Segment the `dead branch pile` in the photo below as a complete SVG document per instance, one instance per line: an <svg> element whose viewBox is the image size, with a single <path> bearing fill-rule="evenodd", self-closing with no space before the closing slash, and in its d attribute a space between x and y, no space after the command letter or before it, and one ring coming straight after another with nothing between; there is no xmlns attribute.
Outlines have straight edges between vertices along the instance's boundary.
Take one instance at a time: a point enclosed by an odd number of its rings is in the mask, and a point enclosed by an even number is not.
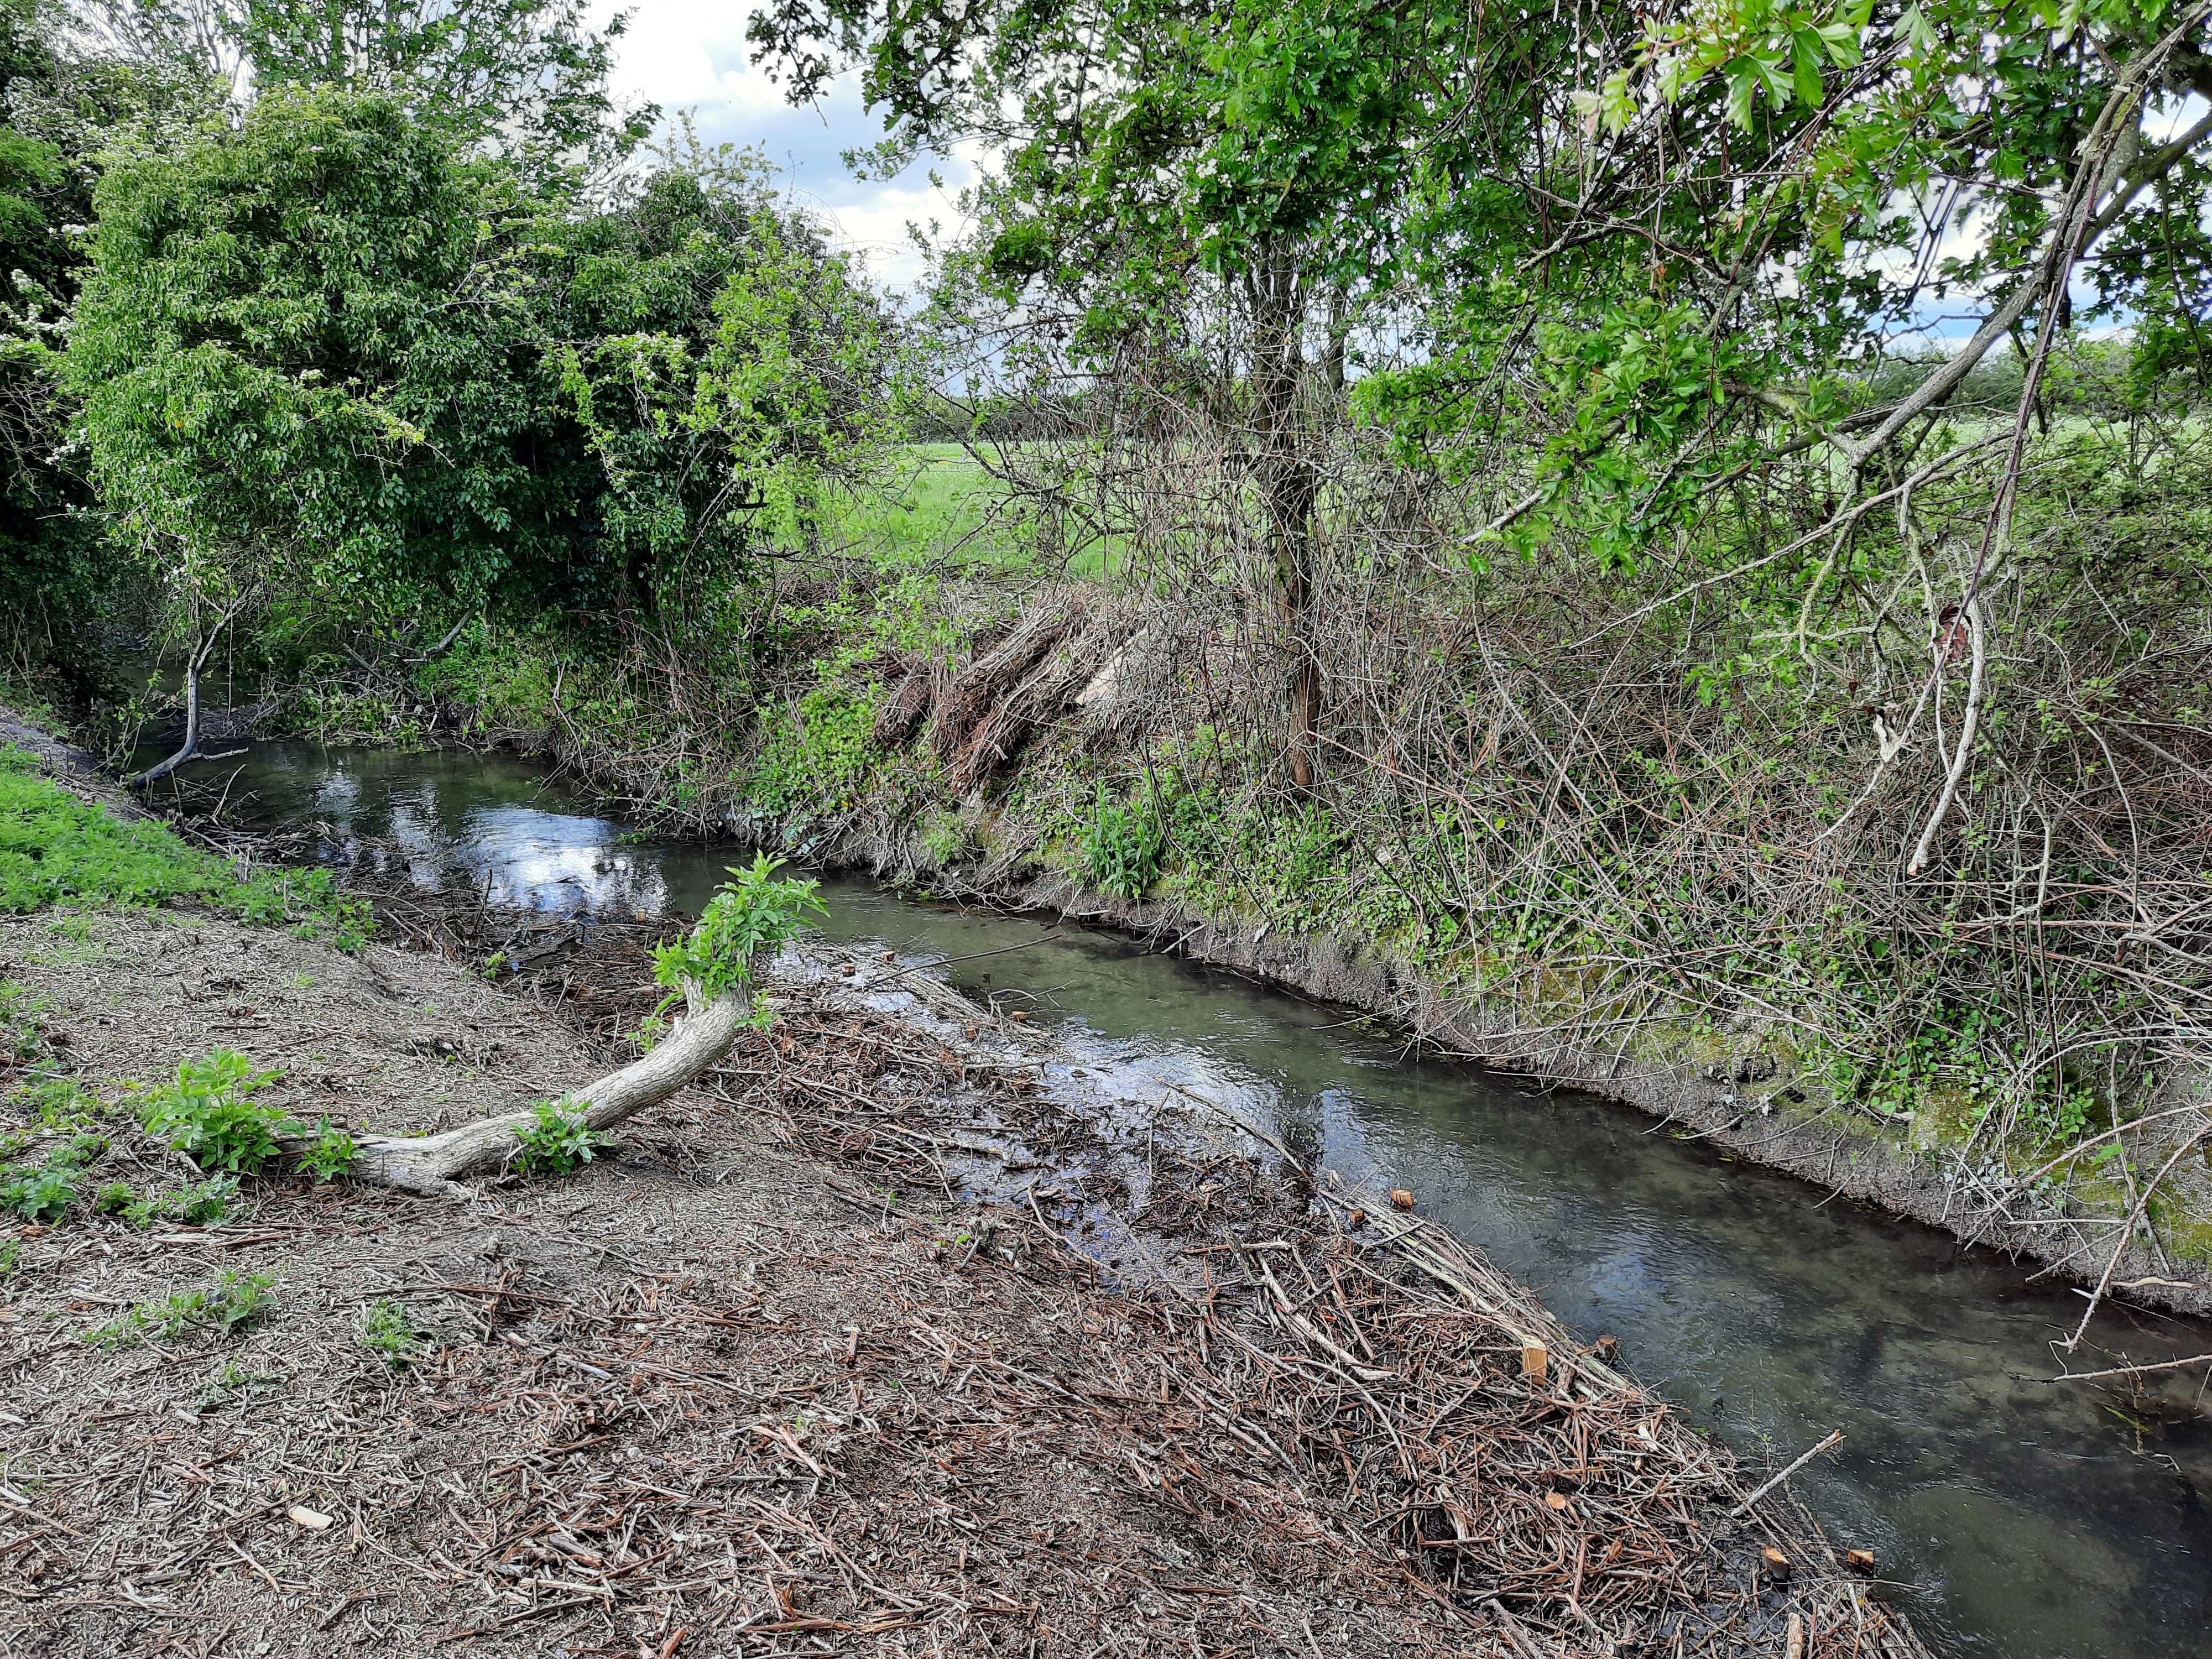
<svg viewBox="0 0 2212 1659"><path fill-rule="evenodd" d="M1100 619L1059 648L1048 652L980 720L946 775L950 787L963 793L1006 772L1035 731L1059 717L1100 671L1125 635L1128 624L1124 618L1111 616Z"/></svg>
<svg viewBox="0 0 2212 1659"><path fill-rule="evenodd" d="M893 749L902 747L913 737L929 711L934 693L935 667L926 660L909 665L893 691L878 708L872 731L872 741L880 747Z"/></svg>
<svg viewBox="0 0 2212 1659"><path fill-rule="evenodd" d="M982 653L957 678L938 705L928 741L939 759L949 763L957 759L994 708L1054 648L1082 623L1080 600L1069 598L1064 604L1042 606L1026 612L1005 640Z"/></svg>
<svg viewBox="0 0 2212 1659"><path fill-rule="evenodd" d="M742 1048L727 1067L736 1098L770 1103L810 1153L859 1166L878 1192L991 1193L1007 1171L1043 1168L1014 1198L990 1207L963 1257L994 1249L1033 1271L1109 1279L1132 1290L1131 1317L1150 1334L1147 1364L1067 1387L1068 1401L1108 1399L1140 1424L1139 1478L1164 1496L1201 1497L1205 1478L1186 1454L1199 1443L1239 1451L1328 1515L1340 1538L1404 1562L1465 1627L1566 1653L1665 1651L1679 1639L1701 1651L1920 1655L1923 1650L1800 1512L1777 1506L1731 1520L1748 1490L1735 1461L1565 1331L1522 1288L1442 1230L1316 1182L1298 1167L1201 1146L1170 1152L1151 1130L1144 1205L1123 1228L1101 1223L1130 1198L1097 1125L1038 1088L1038 1064L1009 1057L982 1066L959 1034L922 1039L909 1024L830 1000L797 1003L776 1033Z"/></svg>

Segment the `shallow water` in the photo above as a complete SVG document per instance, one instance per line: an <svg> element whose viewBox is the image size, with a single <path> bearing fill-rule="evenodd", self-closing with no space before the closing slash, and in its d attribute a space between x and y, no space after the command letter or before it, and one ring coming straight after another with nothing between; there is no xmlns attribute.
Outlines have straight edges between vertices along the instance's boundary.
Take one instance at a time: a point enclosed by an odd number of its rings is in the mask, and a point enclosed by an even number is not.
<svg viewBox="0 0 2212 1659"><path fill-rule="evenodd" d="M2185 1377L2138 1401L2031 1380L2055 1369L2049 1345L2078 1320L2081 1300L1992 1255L1670 1136L1645 1116L1583 1095L1540 1095L1471 1067L1414 1058L1350 1014L1141 949L1110 934L908 901L862 879L831 878L828 933L945 957L1024 945L951 968L961 985L1034 1006L1088 1045L1169 1059L1272 1114L1284 1136L1349 1176L1413 1188L1425 1208L1528 1280L1584 1340L1614 1334L1637 1373L1750 1456L1788 1457L1840 1427L1844 1445L1796 1480L1838 1544L1869 1547L1930 1640L1948 1653L2023 1659L2112 1659L2212 1653L2212 1420ZM230 811L397 843L416 879L542 906L696 910L739 850L632 836L508 757L334 750L274 742L197 770L231 783ZM2101 1313L2091 1333L2100 1352L2141 1361L2212 1351L2212 1323Z"/></svg>

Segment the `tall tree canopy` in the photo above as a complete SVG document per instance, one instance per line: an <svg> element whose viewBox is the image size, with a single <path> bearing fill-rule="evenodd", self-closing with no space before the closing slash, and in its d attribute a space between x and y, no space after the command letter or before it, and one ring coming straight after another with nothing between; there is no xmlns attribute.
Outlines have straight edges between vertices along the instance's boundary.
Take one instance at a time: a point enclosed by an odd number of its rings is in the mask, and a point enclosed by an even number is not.
<svg viewBox="0 0 2212 1659"><path fill-rule="evenodd" d="M977 199L981 266L1009 287L1073 300L1103 341L1182 301L1200 270L1264 288L1285 274L1310 316L1350 289L1373 330L1415 344L1417 365L1370 391L1371 406L1436 442L1496 425L1501 374L1545 390L1547 410L1585 429L1717 442L1739 402L1796 423L1845 412L1796 393L1942 301L1972 307L1981 326L1969 351L1930 374L1935 398L2051 298L2061 325L2097 315L2136 319L2147 355L2194 351L2207 276L2208 9L2142 0L2063 7L2046 0L1858 0L1800 5L1749 0L1668 7L1389 9L1321 0L1188 7L1097 0L1066 6L785 0L753 17L753 40L805 98L851 64L890 129L883 162L979 135L993 152ZM1879 418L1863 416L1845 453L1863 464L1928 406L1925 390ZM2080 265L2094 294L2082 319L2053 271Z"/></svg>

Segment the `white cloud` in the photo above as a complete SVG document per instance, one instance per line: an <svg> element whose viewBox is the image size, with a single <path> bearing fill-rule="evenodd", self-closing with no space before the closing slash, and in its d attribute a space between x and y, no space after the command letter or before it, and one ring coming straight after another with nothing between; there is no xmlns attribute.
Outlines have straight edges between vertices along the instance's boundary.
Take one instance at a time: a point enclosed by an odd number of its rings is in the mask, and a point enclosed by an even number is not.
<svg viewBox="0 0 2212 1659"><path fill-rule="evenodd" d="M922 262L906 234L908 223L956 225L957 191L975 176L971 158L957 155L933 162L945 185L932 185L927 160L889 181L855 180L842 163L842 152L874 143L884 136L880 120L863 109L856 75L841 76L816 106L793 108L781 88L750 60L744 9L687 0L643 0L627 7L618 0L595 0L592 20L600 27L621 10L631 13L627 32L617 40L612 88L622 101L649 100L670 114L692 109L702 140L759 145L780 168L796 198L822 214L839 246L866 256L871 271L896 286L909 286L921 276Z"/></svg>

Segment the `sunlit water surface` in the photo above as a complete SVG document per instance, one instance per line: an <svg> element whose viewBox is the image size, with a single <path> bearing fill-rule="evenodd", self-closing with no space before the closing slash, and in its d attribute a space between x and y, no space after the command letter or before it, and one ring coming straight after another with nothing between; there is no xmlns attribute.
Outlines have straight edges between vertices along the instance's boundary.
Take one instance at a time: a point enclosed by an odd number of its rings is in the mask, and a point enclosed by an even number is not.
<svg viewBox="0 0 2212 1659"><path fill-rule="evenodd" d="M2138 1401L2033 1380L2054 1370L2049 1344L2079 1318L2080 1298L1995 1256L1671 1137L1648 1117L1583 1095L1540 1095L1468 1066L1414 1058L1335 1010L1141 949L1110 934L914 902L862 879L830 878L828 933L946 957L1039 941L949 969L964 988L1026 1000L1084 1043L1178 1060L1271 1109L1284 1135L1349 1176L1413 1188L1425 1208L1525 1279L1583 1340L1614 1334L1638 1375L1753 1458L1790 1455L1839 1427L1844 1443L1796 1481L1838 1544L1871 1547L1925 1633L1947 1653L2025 1659L2130 1659L2212 1653L2212 1528L2203 1498L2212 1475L2212 1427L2185 1376ZM272 742L197 770L231 783L230 811L264 821L327 824L338 843L361 836L398 848L416 880L542 907L696 911L741 849L629 835L520 760L495 755L393 753ZM2100 1316L2091 1333L2100 1351L2143 1361L2212 1350L2212 1326L2125 1312Z"/></svg>

